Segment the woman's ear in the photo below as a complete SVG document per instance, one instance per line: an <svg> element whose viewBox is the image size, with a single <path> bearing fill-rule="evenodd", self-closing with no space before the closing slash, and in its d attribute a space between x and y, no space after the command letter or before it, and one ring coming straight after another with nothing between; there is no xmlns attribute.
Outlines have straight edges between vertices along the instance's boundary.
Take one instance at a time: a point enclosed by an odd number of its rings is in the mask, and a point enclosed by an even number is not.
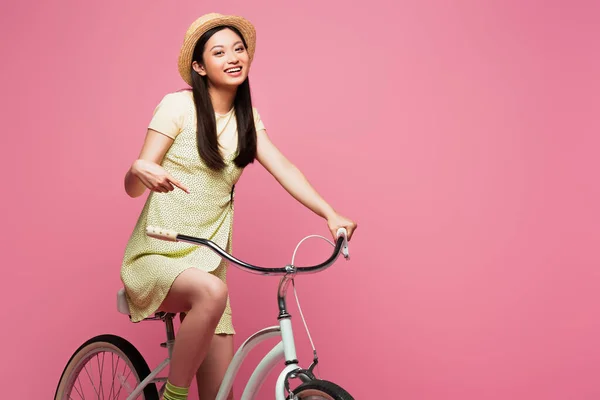
<svg viewBox="0 0 600 400"><path fill-rule="evenodd" d="M199 64L197 61L193 61L192 64L193 69L200 75L202 76L206 76L206 71L203 65Z"/></svg>

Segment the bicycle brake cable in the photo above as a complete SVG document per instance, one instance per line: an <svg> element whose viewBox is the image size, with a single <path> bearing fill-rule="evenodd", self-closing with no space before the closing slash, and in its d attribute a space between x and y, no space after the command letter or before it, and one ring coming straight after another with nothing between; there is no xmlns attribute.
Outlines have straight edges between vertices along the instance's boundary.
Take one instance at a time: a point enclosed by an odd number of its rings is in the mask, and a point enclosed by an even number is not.
<svg viewBox="0 0 600 400"><path fill-rule="evenodd" d="M314 358L313 363L314 361L313 368L317 364L318 360L317 352L302 311L296 289L294 279L292 279L292 284L299 312L307 333L313 352ZM335 244L326 238L322 236L318 235L309 235L300 241L296 247L293 254L292 259L291 265L294 266L294 262L297 251L299 247L306 239L314 237L320 238L326 241L335 247Z"/></svg>

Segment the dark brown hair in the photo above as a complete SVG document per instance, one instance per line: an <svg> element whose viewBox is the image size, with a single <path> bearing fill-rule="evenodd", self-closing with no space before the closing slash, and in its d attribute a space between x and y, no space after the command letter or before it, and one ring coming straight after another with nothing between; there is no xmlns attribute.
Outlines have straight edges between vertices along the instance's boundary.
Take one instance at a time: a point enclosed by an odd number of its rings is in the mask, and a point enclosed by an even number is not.
<svg viewBox="0 0 600 400"><path fill-rule="evenodd" d="M225 167L225 163L219 151L214 111L208 90L208 77L196 73L190 65L192 76L192 87L197 119L197 142L199 155L209 168L219 171ZM235 114L237 123L238 137L238 145L237 154L233 162L239 167L244 167L253 162L256 156L256 135L250 89L249 77L238 87L234 101ZM245 47L247 50L247 43L241 34L236 28L228 26L219 26L208 31L200 37L195 47L192 60L203 65L203 54L205 46L210 37L222 29L230 29L240 36Z"/></svg>

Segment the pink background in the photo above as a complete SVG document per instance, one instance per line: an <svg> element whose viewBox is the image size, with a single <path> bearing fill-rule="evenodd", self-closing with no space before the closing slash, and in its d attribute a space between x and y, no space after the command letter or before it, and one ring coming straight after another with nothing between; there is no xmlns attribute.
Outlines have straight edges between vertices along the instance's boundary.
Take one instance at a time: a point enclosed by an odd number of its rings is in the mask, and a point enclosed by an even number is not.
<svg viewBox="0 0 600 400"><path fill-rule="evenodd" d="M123 191L123 175L138 154L151 113L164 94L184 86L176 71L176 57L186 27L199 15L212 11L245 15L258 26L258 48L251 76L254 100L273 140L337 209L361 224L351 245L352 258L321 274L297 279L300 301L320 354L320 375L344 386L358 399L596 399L600 397L599 223L600 37L598 1L520 1L406 2L375 0L349 6L346 1L282 1L183 2L114 1L12 2L1 10L2 100L3 226L2 351L2 398L50 399L69 355L89 336L114 332L135 343L153 367L167 353L158 346L165 336L160 322L131 323L114 308L122 252L145 198L129 199ZM298 204L257 164L247 169L238 187L234 253L244 260L275 267L289 262L295 245L307 234L327 234L325 223ZM275 280L231 270L229 279L239 343L251 332L276 323ZM305 263L321 260L331 248L315 239L302 245L297 261ZM290 297L301 362L308 366L312 354L298 313ZM247 364L235 389L238 397L250 372ZM273 398L270 387L259 398Z"/></svg>

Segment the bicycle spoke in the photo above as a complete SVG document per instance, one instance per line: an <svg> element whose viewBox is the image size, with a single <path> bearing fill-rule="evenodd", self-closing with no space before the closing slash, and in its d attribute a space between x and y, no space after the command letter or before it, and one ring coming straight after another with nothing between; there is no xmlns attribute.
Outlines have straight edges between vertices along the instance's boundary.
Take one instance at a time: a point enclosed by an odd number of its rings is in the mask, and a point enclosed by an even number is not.
<svg viewBox="0 0 600 400"><path fill-rule="evenodd" d="M118 399L122 389L123 389L123 384L125 381L124 379L122 383L119 379L119 390L116 397ZM115 374L119 373L118 368L120 358L121 360L120 356L117 360L117 365L115 368ZM127 368L127 363L126 363L124 368ZM114 383L114 379L113 377L113 381Z"/></svg>
<svg viewBox="0 0 600 400"><path fill-rule="evenodd" d="M78 376L77 381L81 390L81 392L78 391L74 383L73 387L77 392L80 396L80 399L85 400L84 391L82 387L81 382Z"/></svg>
<svg viewBox="0 0 600 400"><path fill-rule="evenodd" d="M113 377L109 394L109 398L112 399L118 399L115 397L113 397L115 392L114 383L114 377ZM112 362L113 358L114 358L112 352L111 355L111 370L115 371L114 370L114 366ZM113 376L114 376L114 374L110 374Z"/></svg>
<svg viewBox="0 0 600 400"><path fill-rule="evenodd" d="M113 387L117 374L118 364L119 358L118 358L115 366L113 363L113 374L112 372ZM115 394L115 399L118 399L119 397L122 386L122 384L119 384L119 388L117 392ZM114 359L114 355L113 353L113 357Z"/></svg>
<svg viewBox="0 0 600 400"><path fill-rule="evenodd" d="M103 398L104 400L104 388L102 382L103 377L104 367L105 356L106 352L102 352L102 361L101 366L102 374L100 378L101 385L103 389L102 388Z"/></svg>
<svg viewBox="0 0 600 400"><path fill-rule="evenodd" d="M133 371L130 368L129 374L123 378L123 382L122 382L120 387L119 390L119 394L122 387L127 383L127 379L129 379L129 377ZM128 367L127 363L124 368ZM125 371L126 370L123 370L123 375Z"/></svg>
<svg viewBox="0 0 600 400"><path fill-rule="evenodd" d="M103 386L102 382L102 378L103 370L100 364L100 358L98 354L96 354L95 357L97 360L98 369L99 375L99 388L98 399L105 400ZM102 352L103 355L106 352ZM102 395L99 394L102 393Z"/></svg>
<svg viewBox="0 0 600 400"><path fill-rule="evenodd" d="M102 375L100 378L100 382L102 382L102 376L105 376L104 375L104 361L106 358L106 353L104 350L102 353ZM104 398L104 385L102 385L102 398ZM110 394L109 395L110 397Z"/></svg>
<svg viewBox="0 0 600 400"><path fill-rule="evenodd" d="M130 373L124 378L122 382L120 381L119 389L118 390L115 398L118 399L121 391L122 390L125 383L132 371L130 368ZM117 362L117 366L113 375L113 381L114 383L115 376L118 372L118 360ZM125 363L124 369L128 367L127 363L126 365Z"/></svg>
<svg viewBox="0 0 600 400"><path fill-rule="evenodd" d="M96 386L95 386L91 376L87 368L87 362L86 365L84 367L85 370L91 383L95 393L96 393L97 398L99 397L99 393L96 389Z"/></svg>

